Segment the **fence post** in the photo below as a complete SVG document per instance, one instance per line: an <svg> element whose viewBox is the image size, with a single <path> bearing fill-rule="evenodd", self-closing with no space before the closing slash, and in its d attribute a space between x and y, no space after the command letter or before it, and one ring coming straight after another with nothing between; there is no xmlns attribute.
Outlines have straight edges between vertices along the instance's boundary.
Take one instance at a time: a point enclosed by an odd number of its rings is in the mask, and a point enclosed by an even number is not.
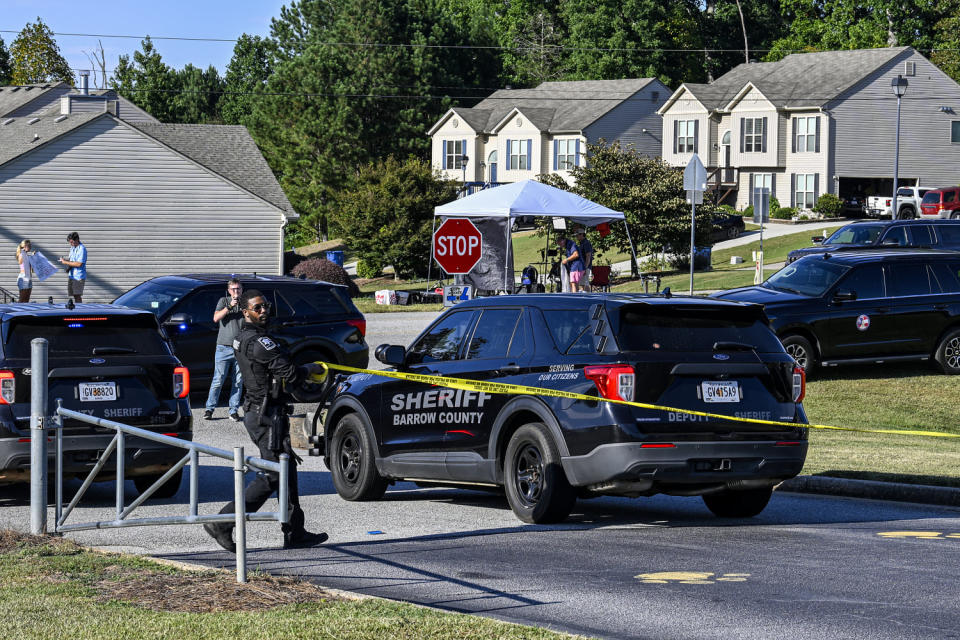
<svg viewBox="0 0 960 640"><path fill-rule="evenodd" d="M42 338L36 338L31 341L31 413L30 424L31 448L31 533L35 535L43 535L47 533L47 481L48 471L47 442L45 428L48 388L48 341Z"/></svg>
<svg viewBox="0 0 960 640"><path fill-rule="evenodd" d="M235 515L235 539L237 570L237 583L247 583L246 562L246 535L245 524L246 520L244 488L244 447L234 447L234 493Z"/></svg>

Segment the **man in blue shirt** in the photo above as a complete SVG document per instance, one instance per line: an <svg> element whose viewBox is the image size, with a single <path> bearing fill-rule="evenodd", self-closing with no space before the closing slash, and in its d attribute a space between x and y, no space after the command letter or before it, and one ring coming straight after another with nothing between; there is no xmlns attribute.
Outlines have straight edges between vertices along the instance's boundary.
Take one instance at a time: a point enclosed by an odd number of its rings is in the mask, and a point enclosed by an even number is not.
<svg viewBox="0 0 960 640"><path fill-rule="evenodd" d="M77 232L72 232L66 237L71 247L69 255L66 261L61 255L59 262L68 267L68 296L73 296L74 300L78 303L82 302L82 295L85 283L86 273L87 250L81 242Z"/></svg>

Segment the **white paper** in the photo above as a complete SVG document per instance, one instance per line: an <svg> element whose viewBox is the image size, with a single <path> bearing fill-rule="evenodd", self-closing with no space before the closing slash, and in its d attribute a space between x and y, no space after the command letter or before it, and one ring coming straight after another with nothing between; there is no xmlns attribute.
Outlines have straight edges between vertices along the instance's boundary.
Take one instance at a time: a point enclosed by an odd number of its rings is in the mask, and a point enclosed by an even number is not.
<svg viewBox="0 0 960 640"><path fill-rule="evenodd" d="M43 281L47 279L52 275L58 271L57 267L50 262L42 253L36 252L32 257L32 267L39 281Z"/></svg>

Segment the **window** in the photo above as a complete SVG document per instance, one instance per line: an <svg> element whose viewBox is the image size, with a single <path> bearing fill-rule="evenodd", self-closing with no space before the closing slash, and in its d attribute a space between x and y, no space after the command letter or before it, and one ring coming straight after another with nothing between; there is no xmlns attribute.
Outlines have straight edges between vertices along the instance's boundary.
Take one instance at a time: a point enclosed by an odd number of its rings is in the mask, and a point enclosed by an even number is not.
<svg viewBox="0 0 960 640"><path fill-rule="evenodd" d="M287 287L277 291L277 308L278 312L288 305L291 315L304 318L335 318L344 316L347 311L340 299L330 290L319 285L315 287L306 286L300 287Z"/></svg>
<svg viewBox="0 0 960 640"><path fill-rule="evenodd" d="M752 193L756 194L760 189L767 188L772 198L774 196L773 181L773 173L759 173L753 175L754 184L753 185ZM751 199L750 205L754 203L756 198L755 194Z"/></svg>
<svg viewBox="0 0 960 640"><path fill-rule="evenodd" d="M744 152L763 152L763 139L764 135L763 118L743 118L744 131L743 132Z"/></svg>
<svg viewBox="0 0 960 640"><path fill-rule="evenodd" d="M926 264L892 264L887 267L890 280L889 297L901 297L931 294L931 290Z"/></svg>
<svg viewBox="0 0 960 640"><path fill-rule="evenodd" d="M943 197L942 202L944 203L955 202L957 193L956 190L948 190L943 192Z"/></svg>
<svg viewBox="0 0 960 640"><path fill-rule="evenodd" d="M955 270L945 263L939 262L930 265L934 278L939 286L941 292L946 293L953 293L960 292L960 281Z"/></svg>
<svg viewBox="0 0 960 640"><path fill-rule="evenodd" d="M870 245L875 243L880 234L884 229L884 225L862 224L854 224L845 226L833 233L823 244L827 245L838 244Z"/></svg>
<svg viewBox="0 0 960 640"><path fill-rule="evenodd" d="M478 322L468 349L467 358L471 359L490 358L503 358L507 355L521 311L518 309L491 309L484 310Z"/></svg>
<svg viewBox="0 0 960 640"><path fill-rule="evenodd" d="M699 309L692 307L666 307L639 305L624 305L620 310L619 332L617 336L621 351L653 351L674 352L713 351L713 344L724 341L749 344L759 352L780 353L782 346L763 321L758 318L759 312L749 308Z"/></svg>
<svg viewBox="0 0 960 640"><path fill-rule="evenodd" d="M761 286L765 288L796 293L803 295L815 297L820 296L830 288L849 268L832 261L824 260L799 260L786 266L768 278Z"/></svg>
<svg viewBox="0 0 960 640"><path fill-rule="evenodd" d="M475 316L475 312L469 311L452 313L439 321L411 348L408 363L414 364L422 362L443 361L456 359L459 354L460 345Z"/></svg>
<svg viewBox="0 0 960 640"><path fill-rule="evenodd" d="M556 141L557 165L557 170L569 170L576 166L577 139L561 139Z"/></svg>
<svg viewBox="0 0 960 640"><path fill-rule="evenodd" d="M695 152L695 144L697 125L695 120L682 120L676 122L677 126L676 153L691 153Z"/></svg>
<svg viewBox="0 0 960 640"><path fill-rule="evenodd" d="M960 143L960 121L951 121L951 143Z"/></svg>
<svg viewBox="0 0 960 640"><path fill-rule="evenodd" d="M912 239L911 245L916 246L929 246L934 244L933 234L930 226L926 225L915 225L910 228Z"/></svg>
<svg viewBox="0 0 960 640"><path fill-rule="evenodd" d="M174 314L184 313L191 317L191 324L207 325L211 328L216 326L213 320L213 315L219 300L227 295L224 287L199 289L184 299L180 305L173 309Z"/></svg>
<svg viewBox="0 0 960 640"><path fill-rule="evenodd" d="M529 159L529 149L530 145L529 141L521 140L506 140L507 147L508 165L508 169L513 170L525 170L530 168Z"/></svg>
<svg viewBox="0 0 960 640"><path fill-rule="evenodd" d="M889 229L887 233L881 238L881 244L905 246L909 243L907 241L906 228L903 226L897 226Z"/></svg>
<svg viewBox="0 0 960 640"><path fill-rule="evenodd" d="M796 208L810 208L814 207L816 194L815 192L816 174L796 174L796 180L795 203Z"/></svg>
<svg viewBox="0 0 960 640"><path fill-rule="evenodd" d="M801 117L795 118L796 128L795 132L796 140L795 152L812 152L816 150L816 140L818 117Z"/></svg>
<svg viewBox="0 0 960 640"><path fill-rule="evenodd" d="M463 158L465 154L465 145L466 141L462 140L451 141L444 141L444 153L445 157L444 168L449 169L463 169Z"/></svg>
<svg viewBox="0 0 960 640"><path fill-rule="evenodd" d="M590 315L587 310L558 309L544 311L544 317L559 351L564 354L572 347L574 342L584 334L590 326Z"/></svg>
<svg viewBox="0 0 960 640"><path fill-rule="evenodd" d="M843 291L854 292L859 300L885 297L882 267L877 264L853 269L839 284L837 291Z"/></svg>

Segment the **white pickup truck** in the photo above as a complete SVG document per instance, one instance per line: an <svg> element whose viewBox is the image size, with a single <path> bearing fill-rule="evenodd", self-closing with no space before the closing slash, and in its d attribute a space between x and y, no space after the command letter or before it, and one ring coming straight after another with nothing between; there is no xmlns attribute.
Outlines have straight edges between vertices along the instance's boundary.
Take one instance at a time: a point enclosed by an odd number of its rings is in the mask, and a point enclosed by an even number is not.
<svg viewBox="0 0 960 640"><path fill-rule="evenodd" d="M926 193L934 189L933 187L899 187L897 191L897 204L898 212L897 219L905 219L916 218L920 209L920 202ZM871 217L891 216L892 210L892 197L880 196L871 196L867 198L866 214Z"/></svg>

